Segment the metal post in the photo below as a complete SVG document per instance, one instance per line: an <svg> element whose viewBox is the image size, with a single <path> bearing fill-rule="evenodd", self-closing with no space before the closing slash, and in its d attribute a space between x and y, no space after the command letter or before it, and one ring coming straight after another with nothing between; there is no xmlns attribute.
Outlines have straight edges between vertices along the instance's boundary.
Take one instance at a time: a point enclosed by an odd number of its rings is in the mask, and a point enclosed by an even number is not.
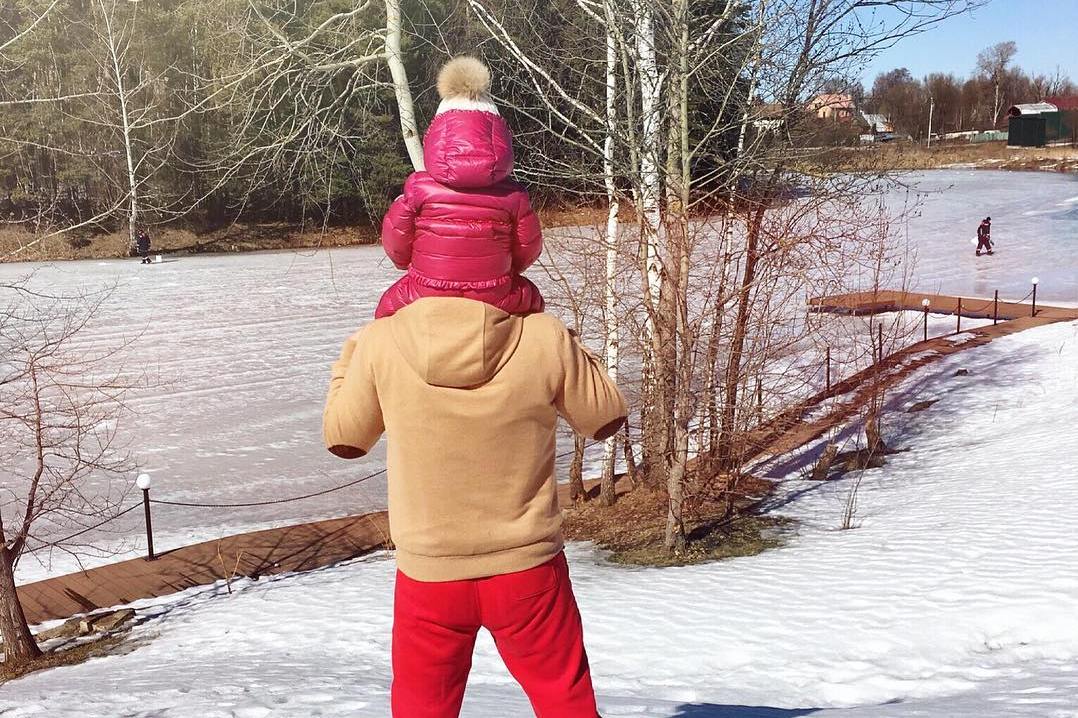
<svg viewBox="0 0 1078 718"><path fill-rule="evenodd" d="M923 312L923 339L926 343L928 340L928 323L929 307L924 305Z"/></svg>
<svg viewBox="0 0 1078 718"><path fill-rule="evenodd" d="M956 334L961 332L962 305L962 299L960 296L958 299L956 317L957 315Z"/></svg>
<svg viewBox="0 0 1078 718"><path fill-rule="evenodd" d="M1037 286L1036 282L1033 284L1032 299L1031 317L1035 317L1036 315Z"/></svg>
<svg viewBox="0 0 1078 718"><path fill-rule="evenodd" d="M994 325L998 323L998 299L999 293L998 289L995 291L993 303L993 323Z"/></svg>
<svg viewBox="0 0 1078 718"><path fill-rule="evenodd" d="M143 500L147 539L148 553L148 560L155 560L156 556L154 551L150 505L149 496L149 488L143 490Z"/></svg>
<svg viewBox="0 0 1078 718"><path fill-rule="evenodd" d="M831 387L831 350L829 346L826 349L826 357L825 361L826 367L826 390L830 393Z"/></svg>
<svg viewBox="0 0 1078 718"><path fill-rule="evenodd" d="M932 126L933 119L934 105L934 98L930 97L930 108L928 122L928 135L927 146L930 150L931 146Z"/></svg>

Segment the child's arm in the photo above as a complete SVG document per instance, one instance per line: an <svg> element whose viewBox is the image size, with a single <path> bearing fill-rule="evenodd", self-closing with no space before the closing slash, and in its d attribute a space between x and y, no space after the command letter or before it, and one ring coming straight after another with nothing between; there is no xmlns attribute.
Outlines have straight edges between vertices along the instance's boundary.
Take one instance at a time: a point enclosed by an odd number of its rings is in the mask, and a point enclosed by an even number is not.
<svg viewBox="0 0 1078 718"><path fill-rule="evenodd" d="M513 268L514 273L521 273L534 263L542 253L543 245L541 226L538 217L531 206L530 199L526 191L522 190L518 194L518 204L515 222L512 248Z"/></svg>
<svg viewBox="0 0 1078 718"><path fill-rule="evenodd" d="M382 241L385 252L398 269L407 269L411 263L412 247L415 237L415 220L417 212L414 203L414 192L412 186L412 176L405 183L403 193L393 203L383 219L382 228Z"/></svg>
<svg viewBox="0 0 1078 718"><path fill-rule="evenodd" d="M367 453L384 431L384 422L376 387L364 345L364 330L346 339L339 358L332 366L330 384L323 417L323 432L325 444L329 451L341 458L352 459L361 457Z"/></svg>

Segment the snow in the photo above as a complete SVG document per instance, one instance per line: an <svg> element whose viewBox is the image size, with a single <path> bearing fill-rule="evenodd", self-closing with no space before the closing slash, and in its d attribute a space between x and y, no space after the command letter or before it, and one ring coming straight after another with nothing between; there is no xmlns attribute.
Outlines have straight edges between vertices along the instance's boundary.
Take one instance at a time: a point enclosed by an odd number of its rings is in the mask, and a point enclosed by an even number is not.
<svg viewBox="0 0 1078 718"><path fill-rule="evenodd" d="M923 413L892 415L887 436L903 450L886 467L860 475L856 530L839 530L848 495L858 477L813 484L790 472L775 510L800 520L799 530L787 546L756 556L685 568L653 569L617 567L588 545L572 545L569 556L604 717L783 718L908 718L913 716L1074 718L1078 711L1078 492L1072 471L1078 452L1072 433L1059 428L1078 425L1078 322L1031 329L948 358L906 380L894 401L939 400ZM18 718L29 716L365 716L388 715L388 659L394 563L381 554L314 572L234 583L230 595L222 584L140 603L145 617L129 639L134 651L9 682L0 693L0 712ZM471 718L529 715L527 704L483 633L462 715Z"/></svg>

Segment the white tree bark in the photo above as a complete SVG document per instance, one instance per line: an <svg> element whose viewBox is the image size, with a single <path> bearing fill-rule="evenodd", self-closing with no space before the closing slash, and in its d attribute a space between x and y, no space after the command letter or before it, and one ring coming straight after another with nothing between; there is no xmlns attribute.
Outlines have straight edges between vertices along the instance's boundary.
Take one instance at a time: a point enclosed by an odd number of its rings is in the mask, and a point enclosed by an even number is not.
<svg viewBox="0 0 1078 718"><path fill-rule="evenodd" d="M618 217L620 209L614 175L615 171L614 147L617 119L617 47L614 32L615 14L610 0L605 0L604 5L606 28L606 114L607 126L603 149L604 180L608 204L608 213L605 233L606 257L604 293L605 305L605 357L607 370L612 380L616 382L618 377L619 347L619 330L616 309L617 246L619 222ZM608 504L613 502L614 496L613 482L616 462L617 436L607 439L605 443L602 482L602 499Z"/></svg>
<svg viewBox="0 0 1078 718"><path fill-rule="evenodd" d="M659 170L659 153L662 142L661 127L661 81L656 55L654 24L654 11L650 0L640 0L637 4L634 29L636 58L640 80L642 133L640 140L640 188L639 209L642 221L644 259L651 312L657 310L661 280L661 260L659 250L661 178ZM651 318L647 322L648 331L653 331Z"/></svg>
<svg viewBox="0 0 1078 718"><path fill-rule="evenodd" d="M387 20L385 45L387 62L392 78L397 102L402 134L413 168L417 171L422 171L424 167L422 146L416 123L414 105L407 74L402 58L401 46L402 26L399 0L385 0Z"/></svg>
<svg viewBox="0 0 1078 718"><path fill-rule="evenodd" d="M121 59L122 52L119 46L120 40L113 31L112 14L115 8L106 7L106 0L98 0L106 32L105 38L107 42L110 59L110 64L114 77L117 101L118 101L128 178L128 230L130 246L135 246L135 239L140 210L139 197L139 184L136 172L136 163L134 155L134 140L128 101L128 94L124 76L125 64Z"/></svg>

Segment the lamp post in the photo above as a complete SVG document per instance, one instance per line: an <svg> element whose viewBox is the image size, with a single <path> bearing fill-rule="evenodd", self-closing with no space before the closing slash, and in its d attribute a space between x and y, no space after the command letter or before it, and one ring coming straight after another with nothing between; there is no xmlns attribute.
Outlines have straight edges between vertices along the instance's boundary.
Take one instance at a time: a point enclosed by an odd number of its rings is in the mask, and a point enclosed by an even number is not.
<svg viewBox="0 0 1078 718"><path fill-rule="evenodd" d="M143 499L148 551L147 560L155 560L156 558L154 551L153 542L152 527L149 496L149 491L151 484L151 477L147 474L143 473L138 476L136 480L137 487L143 491Z"/></svg>
<svg viewBox="0 0 1078 718"><path fill-rule="evenodd" d="M1036 311L1037 287L1039 283L1039 277L1033 277L1031 281L1033 286L1032 293L1032 301L1031 316L1035 318Z"/></svg>
<svg viewBox="0 0 1078 718"><path fill-rule="evenodd" d="M928 317L930 304L930 300L928 298L924 298L921 303L923 310L923 331L924 341L928 341Z"/></svg>

